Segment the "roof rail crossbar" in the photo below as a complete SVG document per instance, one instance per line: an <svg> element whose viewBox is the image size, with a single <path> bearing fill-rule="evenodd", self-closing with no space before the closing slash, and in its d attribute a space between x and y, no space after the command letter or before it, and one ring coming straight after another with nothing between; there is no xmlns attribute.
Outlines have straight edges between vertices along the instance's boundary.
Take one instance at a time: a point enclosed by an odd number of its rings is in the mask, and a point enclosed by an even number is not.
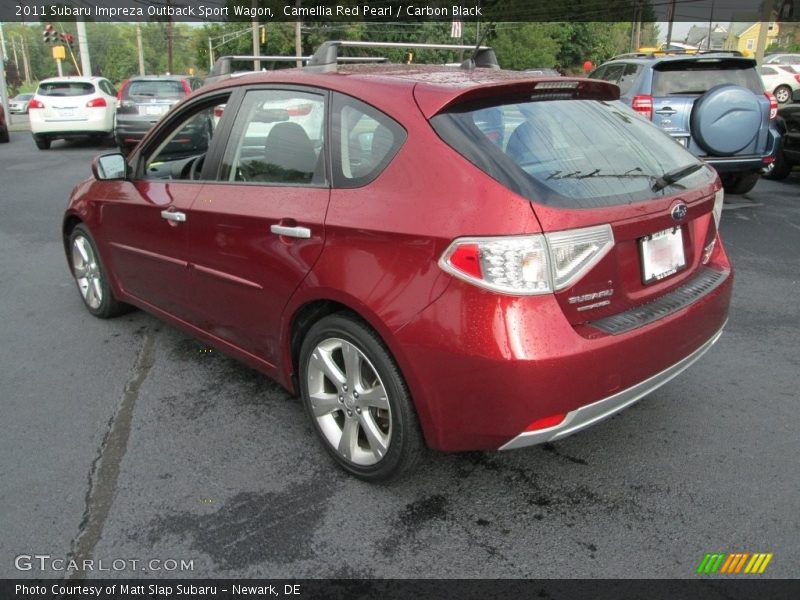
<svg viewBox="0 0 800 600"><path fill-rule="evenodd" d="M351 41L339 40L341 41L329 41L322 43L309 61L306 69L325 72L330 71L335 71L337 62L341 62L343 57L338 57L339 47L420 49L437 50L471 50L476 52L471 66L490 68L500 68L492 48L487 46L460 45L452 44L424 43L385 42Z"/></svg>

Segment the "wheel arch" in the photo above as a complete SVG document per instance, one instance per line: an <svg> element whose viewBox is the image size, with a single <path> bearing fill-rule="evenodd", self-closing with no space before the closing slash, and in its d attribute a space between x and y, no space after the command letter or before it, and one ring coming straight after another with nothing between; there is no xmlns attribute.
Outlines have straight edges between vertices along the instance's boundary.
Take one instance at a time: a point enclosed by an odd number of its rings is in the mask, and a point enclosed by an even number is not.
<svg viewBox="0 0 800 600"><path fill-rule="evenodd" d="M392 332L379 317L366 306L352 298L341 298L335 292L328 295L306 299L291 310L289 317L285 319L284 336L284 359L282 367L286 386L293 394L299 394L299 366L300 350L305 336L314 324L326 316L336 313L344 313L358 320L374 331L396 364L404 380L413 404L423 436L429 446L433 432L430 414L424 400L420 398L420 390L414 385L415 381L408 372L408 364L401 349L394 343Z"/></svg>

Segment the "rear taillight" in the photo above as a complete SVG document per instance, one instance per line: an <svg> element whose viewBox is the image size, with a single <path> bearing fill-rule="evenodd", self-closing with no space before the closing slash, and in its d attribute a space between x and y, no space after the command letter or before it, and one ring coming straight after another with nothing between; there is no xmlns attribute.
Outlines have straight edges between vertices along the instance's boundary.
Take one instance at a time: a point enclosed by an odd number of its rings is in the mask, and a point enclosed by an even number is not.
<svg viewBox="0 0 800 600"><path fill-rule="evenodd" d="M305 116L311 113L313 106L311 103L304 103L306 104L301 104L290 107L287 110L288 116L291 117Z"/></svg>
<svg viewBox="0 0 800 600"><path fill-rule="evenodd" d="M632 109L637 112L649 120L652 120L653 110L653 97L649 95L638 95L633 97L632 102Z"/></svg>
<svg viewBox="0 0 800 600"><path fill-rule="evenodd" d="M28 106L29 110L32 109L44 109L45 105L40 101L34 98L30 102Z"/></svg>
<svg viewBox="0 0 800 600"><path fill-rule="evenodd" d="M92 108L97 107L106 107L107 105L106 100L100 96L99 98L95 98L87 102L86 107Z"/></svg>
<svg viewBox="0 0 800 600"><path fill-rule="evenodd" d="M800 74L795 74L794 77L797 82L800 83Z"/></svg>
<svg viewBox="0 0 800 600"><path fill-rule="evenodd" d="M182 80L182 84L184 92L186 95L190 95L192 91L188 80L183 79L185 80Z"/></svg>
<svg viewBox="0 0 800 600"><path fill-rule="evenodd" d="M772 93L766 91L765 95L769 101L770 109L769 115L769 119L772 120L776 119L778 111L778 103L776 99Z"/></svg>
<svg viewBox="0 0 800 600"><path fill-rule="evenodd" d="M116 96L119 103L122 103L123 101L124 94L125 90L129 83L129 80L124 80L121 85Z"/></svg>
<svg viewBox="0 0 800 600"><path fill-rule="evenodd" d="M454 241L439 260L440 267L457 277L483 288L502 293L517 295L528 295L543 294L563 289L571 285L587 272L609 252L614 244L613 233L610 224L555 233L516 236L461 238Z"/></svg>

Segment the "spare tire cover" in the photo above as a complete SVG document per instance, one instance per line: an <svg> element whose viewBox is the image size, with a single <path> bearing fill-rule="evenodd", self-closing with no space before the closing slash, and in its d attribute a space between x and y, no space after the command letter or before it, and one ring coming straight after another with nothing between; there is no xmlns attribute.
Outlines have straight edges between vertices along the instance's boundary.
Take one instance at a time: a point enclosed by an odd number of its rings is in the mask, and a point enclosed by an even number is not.
<svg viewBox="0 0 800 600"><path fill-rule="evenodd" d="M751 144L758 134L764 117L758 96L746 88L732 84L722 84L711 89L695 102L691 117L692 134L698 144L711 154L722 156L729 156L741 151Z"/></svg>

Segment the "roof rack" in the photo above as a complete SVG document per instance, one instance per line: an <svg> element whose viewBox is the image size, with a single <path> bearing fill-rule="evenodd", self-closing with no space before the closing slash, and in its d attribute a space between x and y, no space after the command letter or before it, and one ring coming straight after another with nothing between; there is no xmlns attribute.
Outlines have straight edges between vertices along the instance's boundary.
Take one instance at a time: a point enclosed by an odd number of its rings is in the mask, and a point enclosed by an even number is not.
<svg viewBox="0 0 800 600"><path fill-rule="evenodd" d="M376 48L427 49L432 50L470 50L474 51L474 56L461 63L462 68L470 69L478 67L485 68L500 69L493 48L486 46L458 45L452 44L418 43L350 41L341 40L339 41L329 41L322 43L307 64L306 69L324 72L336 71L336 63L341 61L343 57L338 56L339 47Z"/></svg>
<svg viewBox="0 0 800 600"><path fill-rule="evenodd" d="M238 71L233 68L234 63L252 63L254 67L256 63L267 63L271 62L288 63L294 63L300 60L304 65L308 64L312 57L308 56L266 55L226 55L220 57L216 60L212 69L208 74L205 80L205 84L216 82L236 75L243 74L257 70L253 68L243 71ZM388 62L387 57L338 57L339 62Z"/></svg>

